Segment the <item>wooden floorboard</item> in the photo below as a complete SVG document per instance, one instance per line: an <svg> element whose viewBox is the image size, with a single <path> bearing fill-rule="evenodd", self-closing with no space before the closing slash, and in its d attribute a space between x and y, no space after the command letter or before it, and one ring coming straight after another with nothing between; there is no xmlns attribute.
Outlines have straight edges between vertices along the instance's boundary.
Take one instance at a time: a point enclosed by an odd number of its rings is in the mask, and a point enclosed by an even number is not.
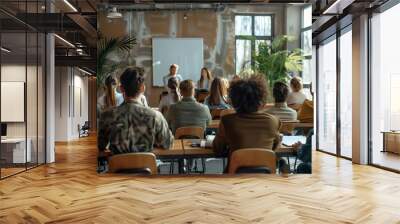
<svg viewBox="0 0 400 224"><path fill-rule="evenodd" d="M96 173L96 144L94 136L66 144L56 144L56 163L37 168L0 181L0 223L386 223L400 223L400 175L368 166L353 165L350 161L317 152L313 153L313 175L295 175L284 177L272 175L212 176L172 177L139 177Z"/></svg>

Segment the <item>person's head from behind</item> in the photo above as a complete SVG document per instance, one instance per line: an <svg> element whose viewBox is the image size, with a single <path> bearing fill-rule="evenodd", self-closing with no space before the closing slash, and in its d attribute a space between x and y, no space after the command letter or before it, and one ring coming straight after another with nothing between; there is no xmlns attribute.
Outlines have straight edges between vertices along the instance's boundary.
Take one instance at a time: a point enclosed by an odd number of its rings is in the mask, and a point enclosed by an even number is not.
<svg viewBox="0 0 400 224"><path fill-rule="evenodd" d="M123 92L125 98L135 98L145 91L145 87L144 83L145 79L144 73L141 68L136 67L134 68L127 68L123 73L120 78L121 87L121 91Z"/></svg>
<svg viewBox="0 0 400 224"><path fill-rule="evenodd" d="M169 71L171 76L175 76L176 75L179 68L180 67L176 64L171 64L173 65L170 65Z"/></svg>
<svg viewBox="0 0 400 224"><path fill-rule="evenodd" d="M179 85L179 81L174 77L173 77L168 80L168 84L167 85L170 91L170 95L171 93L173 96L173 98L175 102L179 101L180 98L179 95L178 89Z"/></svg>
<svg viewBox="0 0 400 224"><path fill-rule="evenodd" d="M265 79L261 76L257 75L254 75L248 78L237 80L231 83L229 90L229 96L231 100L232 104L235 109L237 113L251 113L256 112L263 107L266 102L267 96L267 88Z"/></svg>
<svg viewBox="0 0 400 224"><path fill-rule="evenodd" d="M194 84L192 80L185 80L181 82L179 86L180 92L183 97L193 97L194 95Z"/></svg>
<svg viewBox="0 0 400 224"><path fill-rule="evenodd" d="M201 81L206 80L211 80L212 78L211 72L205 67L204 66L201 70L201 75L200 79Z"/></svg>
<svg viewBox="0 0 400 224"><path fill-rule="evenodd" d="M227 94L227 90L225 85L222 79L217 77L212 82L210 90L209 103L211 105L217 105L221 103L224 99L223 96L225 96Z"/></svg>
<svg viewBox="0 0 400 224"><path fill-rule="evenodd" d="M287 84L283 82L279 81L276 81L273 87L273 96L275 100L275 103L282 103L286 102L286 101L288 97L289 92L289 88Z"/></svg>
<svg viewBox="0 0 400 224"><path fill-rule="evenodd" d="M236 81L241 79L241 77L237 74L236 74L232 77L231 81Z"/></svg>
<svg viewBox="0 0 400 224"><path fill-rule="evenodd" d="M296 76L297 77L293 77L290 81L290 87L293 92L298 92L302 90L303 88L303 86L301 78Z"/></svg>

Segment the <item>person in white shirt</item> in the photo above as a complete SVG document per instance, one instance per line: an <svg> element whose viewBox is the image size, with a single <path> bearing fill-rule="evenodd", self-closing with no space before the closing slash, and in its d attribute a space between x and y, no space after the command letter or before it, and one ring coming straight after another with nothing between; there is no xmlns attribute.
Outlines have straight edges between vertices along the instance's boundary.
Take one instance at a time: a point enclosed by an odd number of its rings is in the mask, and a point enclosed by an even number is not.
<svg viewBox="0 0 400 224"><path fill-rule="evenodd" d="M161 112L165 117L167 113L170 106L171 105L177 103L181 98L181 96L179 90L179 81L175 78L170 78L168 81L168 93L167 95L163 95L161 99L158 107L160 112Z"/></svg>
<svg viewBox="0 0 400 224"><path fill-rule="evenodd" d="M165 90L168 91L168 80L173 77L177 79L178 83L180 83L183 79L181 75L176 72L178 72L179 66L176 64L172 64L170 67L169 72L170 73L163 77L163 82Z"/></svg>
<svg viewBox="0 0 400 224"><path fill-rule="evenodd" d="M302 92L303 86L302 81L300 77L294 77L290 80L290 84L291 92L288 97L287 99L287 103L289 106L292 105L302 105L307 98L303 91Z"/></svg>
<svg viewBox="0 0 400 224"><path fill-rule="evenodd" d="M201 75L200 79L197 84L197 88L199 89L203 89L208 90L210 89L213 78L209 70L205 67L204 66L201 70Z"/></svg>
<svg viewBox="0 0 400 224"><path fill-rule="evenodd" d="M110 75L106 78L105 83L105 89L104 94L100 97L98 99L97 106L100 112L120 105L124 102L123 95L117 91L117 83L115 79L115 78Z"/></svg>

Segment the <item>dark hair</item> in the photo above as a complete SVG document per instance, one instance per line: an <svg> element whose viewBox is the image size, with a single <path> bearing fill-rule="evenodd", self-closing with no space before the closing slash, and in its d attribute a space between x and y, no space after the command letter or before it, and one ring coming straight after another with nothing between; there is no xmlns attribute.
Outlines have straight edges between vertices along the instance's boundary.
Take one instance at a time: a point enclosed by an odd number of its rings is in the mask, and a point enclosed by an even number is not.
<svg viewBox="0 0 400 224"><path fill-rule="evenodd" d="M258 111L259 107L265 104L267 96L267 88L265 79L262 76L256 75L251 76L251 77L231 82L229 90L229 96L231 100L232 104L235 109L237 113L250 113Z"/></svg>
<svg viewBox="0 0 400 224"><path fill-rule="evenodd" d="M286 102L289 92L289 88L287 84L283 82L279 81L276 81L273 87L273 96L275 100L276 103L281 103Z"/></svg>
<svg viewBox="0 0 400 224"><path fill-rule="evenodd" d="M188 96L188 95L192 94L192 92L194 89L194 84L192 80L185 80L181 82L179 86L181 94L184 96Z"/></svg>
<svg viewBox="0 0 400 224"><path fill-rule="evenodd" d="M129 97L133 97L137 95L139 93L141 85L143 84L145 79L143 71L141 68L127 68L123 73L120 78L121 85L124 89L125 93L125 95Z"/></svg>
<svg viewBox="0 0 400 224"><path fill-rule="evenodd" d="M107 108L111 107L115 107L116 105L115 88L117 83L114 77L110 75L105 80L105 105Z"/></svg>
<svg viewBox="0 0 400 224"><path fill-rule="evenodd" d="M208 101L209 105L217 105L221 104L221 101L225 101L224 96L226 93L226 89L225 85L220 78L219 79L218 77L213 80L211 85L209 99Z"/></svg>
<svg viewBox="0 0 400 224"><path fill-rule="evenodd" d="M171 88L171 92L173 95L174 102L178 102L180 99L179 92L178 94L179 81L174 77L168 79L168 83L167 85L170 90Z"/></svg>

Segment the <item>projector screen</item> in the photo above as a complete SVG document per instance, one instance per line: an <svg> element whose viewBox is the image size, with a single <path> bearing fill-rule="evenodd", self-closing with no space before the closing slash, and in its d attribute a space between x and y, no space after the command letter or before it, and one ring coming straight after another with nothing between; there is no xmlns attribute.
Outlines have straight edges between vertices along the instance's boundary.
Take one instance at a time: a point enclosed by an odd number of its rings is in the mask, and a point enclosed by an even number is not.
<svg viewBox="0 0 400 224"><path fill-rule="evenodd" d="M190 79L197 83L200 77L200 72L203 65L204 58L203 57L203 38L152 38L153 60L153 86L164 86L163 81L163 77L169 73L169 68L171 64L178 64L179 66L178 74L182 76L183 80Z"/></svg>
<svg viewBox="0 0 400 224"><path fill-rule="evenodd" d="M25 82L1 82L1 122L24 122L24 110Z"/></svg>

